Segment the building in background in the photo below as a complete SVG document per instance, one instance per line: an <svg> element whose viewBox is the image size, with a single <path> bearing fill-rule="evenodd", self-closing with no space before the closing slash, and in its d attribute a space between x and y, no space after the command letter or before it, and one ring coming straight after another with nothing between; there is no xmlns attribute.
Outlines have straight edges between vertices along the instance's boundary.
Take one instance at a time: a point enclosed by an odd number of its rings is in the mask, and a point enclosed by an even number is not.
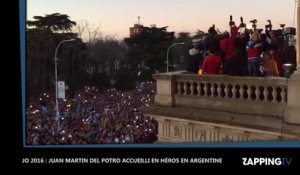
<svg viewBox="0 0 300 175"><path fill-rule="evenodd" d="M134 26L129 28L130 32L130 37L133 37L139 34L143 29L143 25L141 24L140 23L140 16L138 16L138 23L134 24Z"/></svg>

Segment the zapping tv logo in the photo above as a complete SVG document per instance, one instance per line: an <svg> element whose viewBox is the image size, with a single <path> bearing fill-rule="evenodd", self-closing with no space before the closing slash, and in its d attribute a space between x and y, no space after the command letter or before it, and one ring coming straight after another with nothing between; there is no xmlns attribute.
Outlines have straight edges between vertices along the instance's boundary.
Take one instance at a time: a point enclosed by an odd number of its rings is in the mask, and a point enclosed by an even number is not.
<svg viewBox="0 0 300 175"><path fill-rule="evenodd" d="M245 166L287 166L291 165L292 159L293 158L285 158L281 157L273 158L261 158L256 157L252 158L242 158L243 164Z"/></svg>

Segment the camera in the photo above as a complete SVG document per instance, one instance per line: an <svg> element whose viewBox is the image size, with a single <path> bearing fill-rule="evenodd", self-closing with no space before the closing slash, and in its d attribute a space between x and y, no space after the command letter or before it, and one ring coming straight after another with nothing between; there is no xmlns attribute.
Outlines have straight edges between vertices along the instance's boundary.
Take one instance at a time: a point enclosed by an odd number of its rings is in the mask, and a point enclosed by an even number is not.
<svg viewBox="0 0 300 175"><path fill-rule="evenodd" d="M254 19L250 21L252 24L253 29L256 31L256 27L258 27L256 25L257 21L258 20Z"/></svg>
<svg viewBox="0 0 300 175"><path fill-rule="evenodd" d="M296 28L288 27L286 28L284 28L282 32L283 35L296 35Z"/></svg>
<svg viewBox="0 0 300 175"><path fill-rule="evenodd" d="M234 23L232 15L230 15L230 19L229 26L231 26L235 24L235 21Z"/></svg>
<svg viewBox="0 0 300 175"><path fill-rule="evenodd" d="M240 21L241 21L240 27L246 27L246 25L243 20L243 17L240 17Z"/></svg>
<svg viewBox="0 0 300 175"><path fill-rule="evenodd" d="M267 23L269 24L265 25L265 30L268 31L272 31L272 25L271 20L266 20L269 22Z"/></svg>
<svg viewBox="0 0 300 175"><path fill-rule="evenodd" d="M296 28L290 27L286 27L285 29L285 24L280 24L280 26L282 29L282 34L285 35L296 35Z"/></svg>

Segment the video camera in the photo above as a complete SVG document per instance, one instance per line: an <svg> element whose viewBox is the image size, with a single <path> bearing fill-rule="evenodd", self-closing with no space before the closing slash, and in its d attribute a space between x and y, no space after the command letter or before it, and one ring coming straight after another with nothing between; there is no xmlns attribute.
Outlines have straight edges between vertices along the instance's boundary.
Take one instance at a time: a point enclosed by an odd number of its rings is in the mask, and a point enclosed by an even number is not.
<svg viewBox="0 0 300 175"><path fill-rule="evenodd" d="M265 26L265 31L267 32L268 31L272 31L272 25L271 20L267 20L268 24L266 25Z"/></svg>
<svg viewBox="0 0 300 175"><path fill-rule="evenodd" d="M240 27L246 27L246 25L243 20L243 17L240 17L240 21L241 21Z"/></svg>
<svg viewBox="0 0 300 175"><path fill-rule="evenodd" d="M296 28L290 27L285 28L285 24L280 24L280 26L282 29L282 34L285 35L296 35Z"/></svg>
<svg viewBox="0 0 300 175"><path fill-rule="evenodd" d="M230 15L230 19L229 26L235 25L235 21L234 23L232 15Z"/></svg>
<svg viewBox="0 0 300 175"><path fill-rule="evenodd" d="M296 28L288 27L286 28L284 28L282 32L284 36L285 35L296 35Z"/></svg>
<svg viewBox="0 0 300 175"><path fill-rule="evenodd" d="M254 19L250 21L252 24L252 28L253 26L254 31L256 31L257 24L256 26L257 21L258 20Z"/></svg>

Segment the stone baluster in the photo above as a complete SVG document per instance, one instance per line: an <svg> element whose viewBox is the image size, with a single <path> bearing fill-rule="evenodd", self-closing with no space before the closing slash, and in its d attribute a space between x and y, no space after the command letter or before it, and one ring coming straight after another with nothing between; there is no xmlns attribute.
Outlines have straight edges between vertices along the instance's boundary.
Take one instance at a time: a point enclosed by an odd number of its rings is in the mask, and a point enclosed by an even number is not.
<svg viewBox="0 0 300 175"><path fill-rule="evenodd" d="M214 83L212 83L211 86L210 91L211 89L211 97L214 97L214 89L215 91Z"/></svg>
<svg viewBox="0 0 300 175"><path fill-rule="evenodd" d="M198 96L201 96L201 82L198 82L197 85Z"/></svg>
<svg viewBox="0 0 300 175"><path fill-rule="evenodd" d="M190 83L190 87L189 88L190 92L190 96L193 96L194 94L194 86L193 88L194 84L195 83Z"/></svg>
<svg viewBox="0 0 300 175"><path fill-rule="evenodd" d="M217 84L217 88L218 96L216 96L221 98L221 93L222 91L221 84Z"/></svg>
<svg viewBox="0 0 300 175"><path fill-rule="evenodd" d="M177 81L177 88L176 86L177 90L177 94L181 94L181 82L179 81Z"/></svg>
<svg viewBox="0 0 300 175"><path fill-rule="evenodd" d="M264 97L264 101L267 102L268 100L268 87L264 87L263 93Z"/></svg>
<svg viewBox="0 0 300 175"><path fill-rule="evenodd" d="M225 88L224 89L225 93L225 97L228 98L229 98L229 91L228 84L225 84L224 82Z"/></svg>
<svg viewBox="0 0 300 175"><path fill-rule="evenodd" d="M245 93L244 87L245 86L241 85L239 90L241 98L242 99L244 99L244 91Z"/></svg>
<svg viewBox="0 0 300 175"><path fill-rule="evenodd" d="M247 92L247 96L248 96L247 100L251 100L251 86L249 85L247 85L247 89L248 87Z"/></svg>
<svg viewBox="0 0 300 175"><path fill-rule="evenodd" d="M258 85L256 85L255 88L255 97L256 95L255 101L259 101L260 100L259 96L260 98L260 89Z"/></svg>
<svg viewBox="0 0 300 175"><path fill-rule="evenodd" d="M190 90L191 94L189 95L194 96L194 90L195 86L194 88L194 82L192 82L190 86Z"/></svg>
<svg viewBox="0 0 300 175"><path fill-rule="evenodd" d="M185 84L183 84L184 92L184 93L182 94L187 95L187 81L182 82Z"/></svg>
<svg viewBox="0 0 300 175"><path fill-rule="evenodd" d="M203 82L204 84L204 96L206 96L207 98L208 94L208 83L207 82Z"/></svg>
<svg viewBox="0 0 300 175"><path fill-rule="evenodd" d="M273 98L272 103L276 103L277 101L277 92L276 87L271 87L273 88L272 95Z"/></svg>
<svg viewBox="0 0 300 175"><path fill-rule="evenodd" d="M237 85L233 86L232 87L232 94L233 92L232 98L235 99L237 98L237 88L236 87Z"/></svg>

